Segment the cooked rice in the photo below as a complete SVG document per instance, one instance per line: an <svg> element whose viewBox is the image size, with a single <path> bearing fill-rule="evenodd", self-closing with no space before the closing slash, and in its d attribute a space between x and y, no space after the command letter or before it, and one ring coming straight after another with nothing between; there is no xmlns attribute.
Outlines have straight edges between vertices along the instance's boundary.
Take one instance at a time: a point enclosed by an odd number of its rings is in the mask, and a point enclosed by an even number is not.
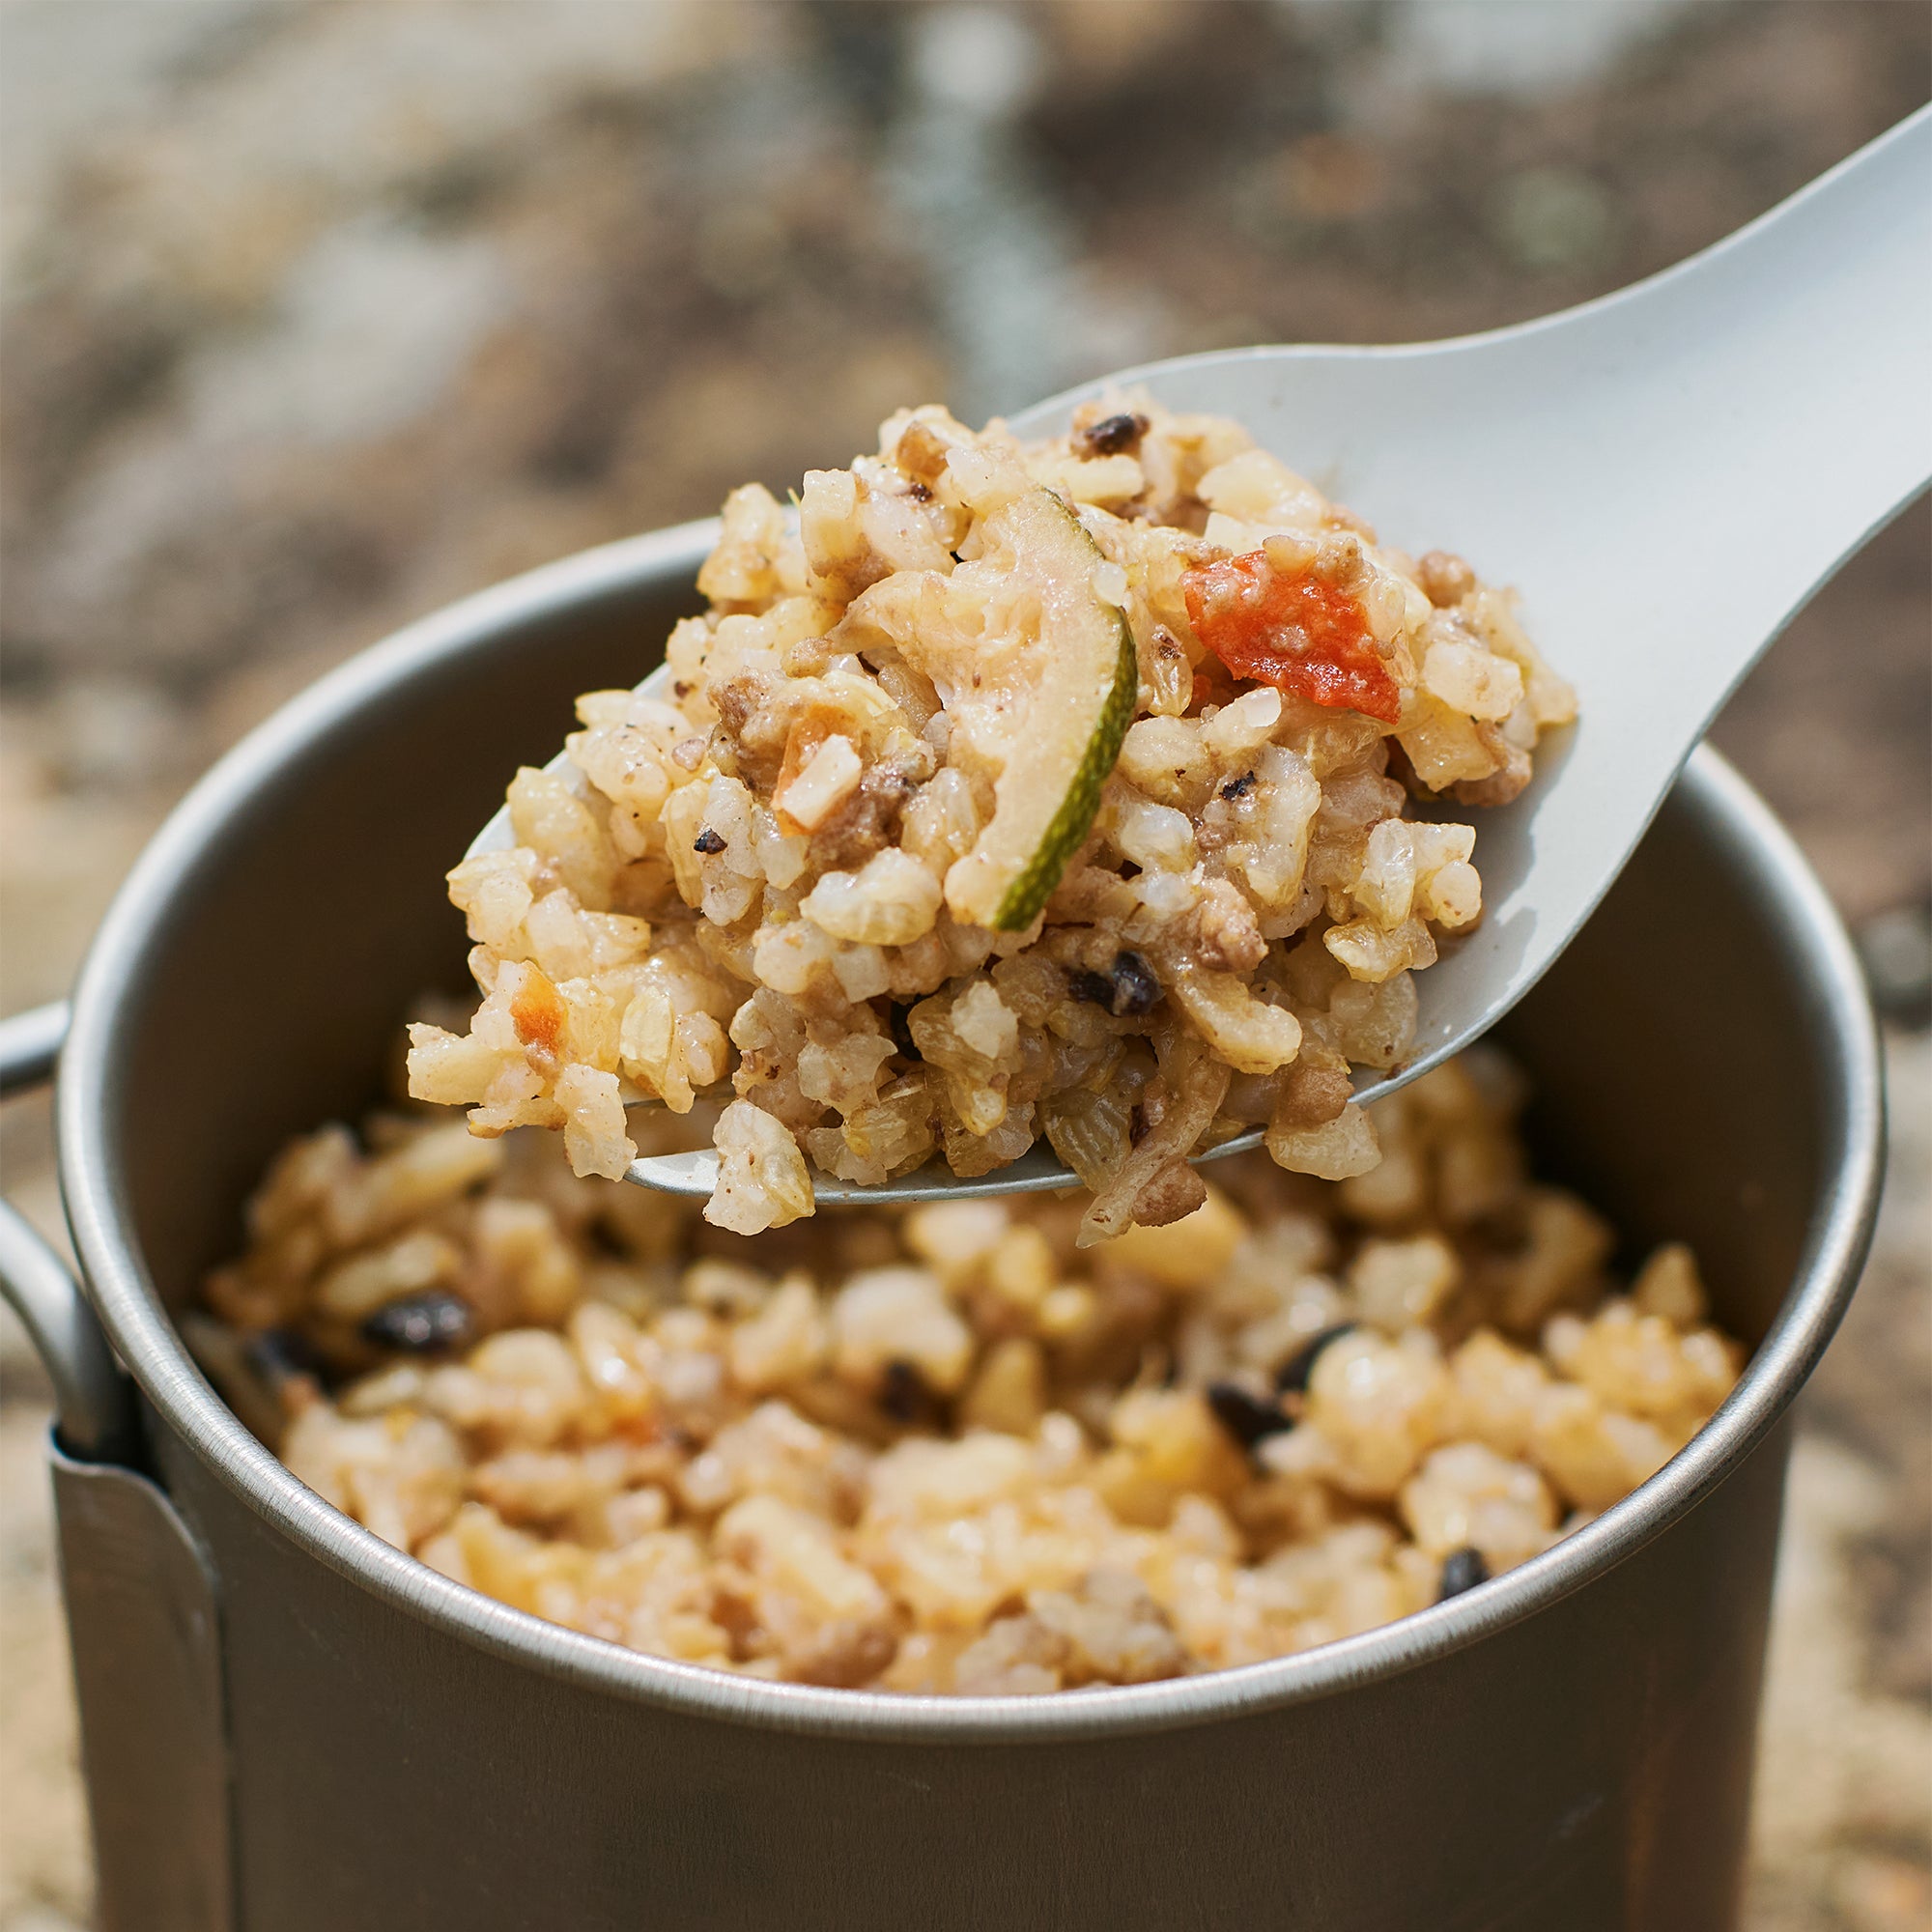
<svg viewBox="0 0 1932 1932"><path fill-rule="evenodd" d="M1038 1692L1202 1672L1288 1654L1384 1624L1526 1560L1650 1477L1707 1419L1735 1382L1741 1350L1707 1324L1695 1263L1682 1246L1661 1248L1628 1288L1607 1274L1610 1230L1576 1197L1529 1179L1515 1123L1520 1083L1494 1055L1471 1053L1378 1104L1385 1158L1371 1172L1333 1182L1282 1175L1251 1155L1230 1160L1185 1220L1081 1250L1079 1203L1036 1196L849 1212L751 1239L721 1232L670 1198L572 1178L545 1134L477 1141L456 1121L378 1116L359 1141L333 1125L286 1149L248 1206L246 1252L213 1276L189 1339L243 1416L325 1499L447 1576L537 1615L656 1655L772 1679L926 1693Z"/></svg>
<svg viewBox="0 0 1932 1932"><path fill-rule="evenodd" d="M933 406L891 417L876 456L808 475L795 521L757 484L733 492L699 584L712 606L670 635L671 699L598 691L580 699L568 778L523 769L507 790L516 845L464 861L449 876L483 997L467 1035L415 1027L410 1075L417 1097L468 1107L473 1132L560 1127L576 1173L620 1178L638 1152L625 1103L645 1095L681 1114L707 1091L736 1094L717 1121L722 1178L707 1217L748 1235L812 1212L812 1170L873 1184L939 1156L961 1176L996 1171L1043 1137L1093 1192L1083 1242L1193 1213L1206 1196L1188 1153L1254 1124L1282 1167L1333 1179L1366 1172L1377 1156L1376 1129L1350 1098L1350 1066L1397 1066L1415 1032L1414 974L1482 913L1471 828L1404 816L1409 792L1481 807L1508 801L1526 783L1539 733L1576 711L1498 591L1455 556L1406 557L1227 422L1119 400L1080 410L1068 436L1023 446L997 422L977 436ZM1023 931L977 923L998 802L1042 733L1004 686L1041 636L1043 599L1016 559L1009 510L1043 486L1071 507L1094 547L1091 589L1125 614L1140 673L1131 718L1078 849L1038 855L1052 895Z"/></svg>

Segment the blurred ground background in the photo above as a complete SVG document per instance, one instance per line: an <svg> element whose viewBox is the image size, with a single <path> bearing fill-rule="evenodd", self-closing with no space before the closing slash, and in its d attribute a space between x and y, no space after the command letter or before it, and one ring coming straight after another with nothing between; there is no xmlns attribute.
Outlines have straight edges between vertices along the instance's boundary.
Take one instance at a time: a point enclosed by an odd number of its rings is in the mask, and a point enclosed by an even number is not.
<svg viewBox="0 0 1932 1932"><path fill-rule="evenodd" d="M938 396L976 418L1128 360L1253 339L1411 339L1485 327L1568 304L1669 264L1765 209L1932 94L1932 8L1906 0L1093 0L1013 7L734 0L0 0L0 1011L60 994L123 867L188 780L242 731L340 657L453 595L589 542L711 511L727 485L847 459L894 405ZM1868 952L1889 1020L1896 1150L1881 1244L1855 1312L1807 1399L1795 1473L1762 1756L1752 1932L1890 1932L1932 1925L1932 1052L1926 1043L1931 523L1922 505L1874 544L1801 620L1729 710L1718 735L1796 827ZM0 1370L0 1932L66 1932L88 1921L86 1855L39 1457L46 1390L11 1333ZM57 1221L42 1102L0 1113L6 1186L50 1229Z"/></svg>

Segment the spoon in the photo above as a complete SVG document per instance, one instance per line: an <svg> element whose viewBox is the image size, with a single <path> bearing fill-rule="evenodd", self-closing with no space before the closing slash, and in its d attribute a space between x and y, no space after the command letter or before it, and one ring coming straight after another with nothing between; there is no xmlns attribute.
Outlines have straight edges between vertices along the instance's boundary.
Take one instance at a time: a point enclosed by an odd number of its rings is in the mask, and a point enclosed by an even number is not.
<svg viewBox="0 0 1932 1932"><path fill-rule="evenodd" d="M1508 807L1477 815L1486 919L1416 980L1421 1013L1412 1057L1394 1072L1360 1071L1355 1095L1366 1103L1420 1076L1478 1038L1529 989L1580 929L1634 849L1684 763L1733 689L1822 582L1932 480L1932 108L1924 109L1725 242L1624 292L1543 320L1450 342L1390 347L1260 347L1159 361L1082 385L1009 419L1022 438L1055 435L1083 399L1135 384L1171 410L1227 414L1402 547L1444 546L1520 589L1528 630L1579 695L1579 723L1545 737L1530 785ZM1017 1162L980 1178L954 1178L940 1161L874 1187L813 1175L819 1204L905 1202L1078 1185L1042 1142ZM626 1178L668 1192L709 1196L717 1181L717 1154L710 1150L639 1158ZM506 810L478 836L472 853L512 843ZM1259 1127L1194 1156L1208 1160L1260 1144ZM669 672L661 666L638 689L666 696Z"/></svg>

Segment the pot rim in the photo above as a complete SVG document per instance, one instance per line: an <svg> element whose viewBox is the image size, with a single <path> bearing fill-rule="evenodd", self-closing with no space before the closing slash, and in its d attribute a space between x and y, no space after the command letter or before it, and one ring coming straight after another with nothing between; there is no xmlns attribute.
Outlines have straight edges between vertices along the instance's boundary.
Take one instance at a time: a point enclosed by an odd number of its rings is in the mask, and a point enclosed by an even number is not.
<svg viewBox="0 0 1932 1932"><path fill-rule="evenodd" d="M1631 1495L1542 1554L1466 1594L1363 1634L1269 1662L1162 1682L1037 1697L945 1698L777 1684L652 1657L546 1622L457 1583L379 1539L302 1486L235 1417L186 1354L141 1258L108 1127L122 1101L125 1038L150 947L164 933L177 880L242 816L264 781L414 675L478 647L501 630L647 581L690 582L718 526L708 520L634 537L567 557L457 602L359 653L278 710L229 752L174 810L140 857L102 921L77 984L56 1094L59 1156L66 1208L93 1305L151 1406L232 1492L308 1554L410 1615L497 1657L589 1690L699 1718L821 1737L948 1744L1040 1742L1149 1733L1269 1711L1403 1673L1528 1619L1623 1562L1708 1495L1775 1426L1822 1354L1851 1297L1870 1237L1883 1164L1883 1083L1875 1025L1856 958L1833 907L1789 836L1742 778L1708 746L1693 753L1679 781L1736 867L1753 874L1809 1000L1829 1082L1824 1174L1800 1263L1776 1319L1730 1397L1689 1445Z"/></svg>

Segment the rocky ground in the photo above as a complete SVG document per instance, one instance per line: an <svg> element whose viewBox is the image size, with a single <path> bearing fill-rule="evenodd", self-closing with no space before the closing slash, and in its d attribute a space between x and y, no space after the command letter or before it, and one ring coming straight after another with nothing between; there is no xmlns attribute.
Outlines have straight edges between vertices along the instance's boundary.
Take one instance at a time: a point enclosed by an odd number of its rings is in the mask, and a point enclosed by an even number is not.
<svg viewBox="0 0 1932 1932"><path fill-rule="evenodd" d="M518 0L482 10L446 0L8 0L0 31L0 1009L58 994L122 869L183 785L223 746L331 662L449 596L587 542L707 511L729 483L844 458L896 403L936 394L978 415L1134 358L1249 339L1408 339L1484 327L1568 304L1668 263L1748 218L1921 102L1932 69L1932 13L1906 0L1068 0L1015 9L774 0ZM1895 1155L1879 1251L1852 1317L1808 1397L1796 1466L1766 1720L1750 1923L1755 1932L1891 1932L1932 1924L1932 1258L1926 755L1932 523L1922 509L1886 534L1814 605L1734 702L1717 733L1797 829L1865 947L1891 1020ZM50 1932L86 1922L86 1860L38 1458L45 1393L14 1337L0 1360L0 1932ZM0 1112L7 1190L53 1223L42 1102Z"/></svg>

